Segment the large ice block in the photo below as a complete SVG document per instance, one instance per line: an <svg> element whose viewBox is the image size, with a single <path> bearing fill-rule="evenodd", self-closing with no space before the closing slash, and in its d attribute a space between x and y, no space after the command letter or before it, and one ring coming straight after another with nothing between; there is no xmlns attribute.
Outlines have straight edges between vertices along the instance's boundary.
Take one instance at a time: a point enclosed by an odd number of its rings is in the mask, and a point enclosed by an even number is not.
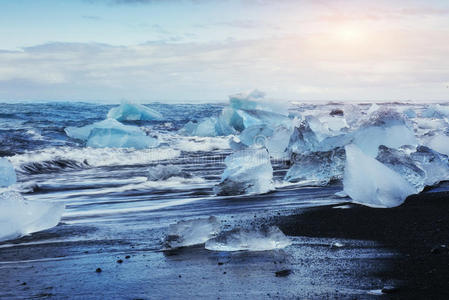
<svg viewBox="0 0 449 300"><path fill-rule="evenodd" d="M135 126L131 126L125 125L113 119L107 119L93 124L78 128L76 127L67 127L65 130L68 136L85 141L87 146L97 148L104 148L108 147L113 148L129 148L142 149L155 147L159 144L157 139L146 135L141 129Z"/></svg>
<svg viewBox="0 0 449 300"><path fill-rule="evenodd" d="M7 187L11 185L16 183L16 174L13 166L9 161L8 159L4 158L0 158L0 187Z"/></svg>
<svg viewBox="0 0 449 300"><path fill-rule="evenodd" d="M0 241L13 239L36 232L51 228L57 225L61 218L65 206L61 203L55 203L40 201L29 201L24 199L19 193L10 191L0 194Z"/></svg>
<svg viewBox="0 0 449 300"><path fill-rule="evenodd" d="M212 216L208 218L195 219L179 221L178 223L170 225L168 231L167 235L164 240L164 247L166 250L203 244L209 239L214 237L219 232L220 228L220 224L216 217Z"/></svg>
<svg viewBox="0 0 449 300"><path fill-rule="evenodd" d="M291 240L286 236L283 233L277 226L263 226L260 228L244 229L238 228L228 231L220 233L217 237L208 240L205 245L205 249L216 251L265 251L284 248L291 245Z"/></svg>
<svg viewBox="0 0 449 300"><path fill-rule="evenodd" d="M339 181L343 178L343 174L345 162L345 150L341 147L325 152L310 152L303 154L296 153L292 154L291 160L293 164L286 174L284 180L291 182L298 182L310 185L324 186L335 181Z"/></svg>
<svg viewBox="0 0 449 300"><path fill-rule="evenodd" d="M397 173L384 165L375 159L365 154L356 146L352 144L345 147L346 153L346 159L343 183L345 192L352 198L353 202L373 207L393 207L398 206L403 203L407 196L415 193L416 189Z"/></svg>
<svg viewBox="0 0 449 300"><path fill-rule="evenodd" d="M143 105L139 104L135 104L124 102L120 106L111 108L107 115L107 118L111 118L120 121L153 120L159 120L163 119L163 115L158 112Z"/></svg>
<svg viewBox="0 0 449 300"><path fill-rule="evenodd" d="M273 169L271 165L269 153L266 149L262 148L263 149L251 149L238 151L228 156L225 160L226 168L222 175L221 181L215 188L216 194L221 195L257 194L265 193L274 189L273 180Z"/></svg>

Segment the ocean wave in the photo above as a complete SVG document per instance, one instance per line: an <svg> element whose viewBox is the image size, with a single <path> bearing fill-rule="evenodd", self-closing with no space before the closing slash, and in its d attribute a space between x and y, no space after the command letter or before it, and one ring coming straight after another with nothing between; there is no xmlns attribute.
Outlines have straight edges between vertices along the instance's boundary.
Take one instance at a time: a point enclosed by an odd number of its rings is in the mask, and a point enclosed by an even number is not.
<svg viewBox="0 0 449 300"><path fill-rule="evenodd" d="M30 151L23 154L19 154L9 157L10 160L15 167L17 171L24 173L37 173L50 172L62 169L71 168L99 167L106 166L133 165L148 164L157 161L168 160L176 158L181 154L179 150L166 148L135 150L131 149L105 148L91 148L53 147L37 151Z"/></svg>

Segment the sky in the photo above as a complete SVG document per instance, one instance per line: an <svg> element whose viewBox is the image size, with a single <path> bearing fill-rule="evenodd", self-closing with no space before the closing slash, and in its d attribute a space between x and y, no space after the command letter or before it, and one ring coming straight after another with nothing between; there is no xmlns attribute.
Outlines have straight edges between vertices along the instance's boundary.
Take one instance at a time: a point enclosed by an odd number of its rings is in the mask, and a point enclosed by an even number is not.
<svg viewBox="0 0 449 300"><path fill-rule="evenodd" d="M230 94L258 89L275 99L302 101L415 101L441 102L449 100L449 1L445 0L375 0L220 0L13 0L0 0L0 101L47 101L62 100L112 102L127 100L138 102L224 102Z"/></svg>

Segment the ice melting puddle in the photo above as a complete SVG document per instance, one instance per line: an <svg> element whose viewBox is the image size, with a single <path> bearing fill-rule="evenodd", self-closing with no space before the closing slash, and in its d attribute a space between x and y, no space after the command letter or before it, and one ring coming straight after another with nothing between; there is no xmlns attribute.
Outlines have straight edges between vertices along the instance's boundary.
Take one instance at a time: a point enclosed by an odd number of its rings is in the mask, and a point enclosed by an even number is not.
<svg viewBox="0 0 449 300"><path fill-rule="evenodd" d="M170 225L168 231L167 235L163 242L165 250L177 249L175 248L185 247L203 244L208 240L213 237L219 232L220 228L220 224L216 217L212 216L206 219L196 219L179 221L178 223Z"/></svg>
<svg viewBox="0 0 449 300"><path fill-rule="evenodd" d="M292 244L291 240L286 236L283 233L278 227L272 226L263 226L258 229L245 229L237 228L230 231L222 232L218 236L207 241L205 245L206 249L214 251L265 251L284 248Z"/></svg>

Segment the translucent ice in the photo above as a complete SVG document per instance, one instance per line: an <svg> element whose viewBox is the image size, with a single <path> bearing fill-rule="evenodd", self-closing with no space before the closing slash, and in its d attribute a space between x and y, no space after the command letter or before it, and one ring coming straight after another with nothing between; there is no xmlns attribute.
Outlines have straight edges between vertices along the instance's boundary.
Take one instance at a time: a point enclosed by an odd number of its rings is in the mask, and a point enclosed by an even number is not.
<svg viewBox="0 0 449 300"><path fill-rule="evenodd" d="M179 132L180 134L192 136L208 137L223 136L229 135L235 133L235 129L230 126L221 118L209 117L211 118L206 118L199 121L191 121L186 124Z"/></svg>
<svg viewBox="0 0 449 300"><path fill-rule="evenodd" d="M312 185L324 186L334 181L342 180L345 161L345 152L343 148L337 148L333 150L324 152L313 152L305 154L293 154L291 159L294 164L288 171L285 176L284 180L291 182L301 182Z"/></svg>
<svg viewBox="0 0 449 300"><path fill-rule="evenodd" d="M147 135L140 129L138 127L125 125L113 119L107 119L93 124L78 128L76 127L68 127L64 130L70 137L86 141L86 146L97 148L104 148L108 147L113 148L129 148L142 149L154 147L158 146L158 140Z"/></svg>
<svg viewBox="0 0 449 300"><path fill-rule="evenodd" d="M270 154L270 156L276 159L279 159L285 156L285 151L288 145L290 137L292 133L291 127L287 127L283 125L280 125L273 128L267 125L256 125L246 128L239 136L239 138L242 143L247 146L255 146L266 147Z"/></svg>
<svg viewBox="0 0 449 300"><path fill-rule="evenodd" d="M15 183L16 183L16 174L13 166L9 161L8 159L4 158L0 158L0 187L7 187Z"/></svg>
<svg viewBox="0 0 449 300"><path fill-rule="evenodd" d="M64 205L60 203L54 203L39 201L31 201L25 200L18 192L5 192L0 195L0 241L13 239L32 233L52 228L58 224L64 210Z"/></svg>
<svg viewBox="0 0 449 300"><path fill-rule="evenodd" d="M177 248L203 244L209 239L214 237L219 232L220 228L220 224L216 217L212 216L205 219L196 219L181 221L175 224L170 224L167 235L164 240L164 245L165 249L173 249Z"/></svg>
<svg viewBox="0 0 449 300"><path fill-rule="evenodd" d="M183 171L181 167L176 165L156 165L158 166L150 167L149 169L148 176L148 180L153 181L165 180L172 177L178 177L187 178L192 176L187 172Z"/></svg>
<svg viewBox="0 0 449 300"><path fill-rule="evenodd" d="M273 180L273 169L271 165L270 158L268 151L262 148L263 149L251 149L238 151L228 156L225 160L226 168L222 175L221 181L215 188L216 194L221 195L257 194L269 192L269 191L274 189Z"/></svg>
<svg viewBox="0 0 449 300"><path fill-rule="evenodd" d="M365 154L356 146L351 144L345 147L346 153L346 159L343 183L345 192L352 198L353 202L373 207L394 207L403 203L407 196L415 193L415 188L404 179L397 173L384 165L375 159Z"/></svg>
<svg viewBox="0 0 449 300"><path fill-rule="evenodd" d="M286 237L278 227L272 226L264 226L257 229L243 229L239 228L229 231L220 233L218 236L207 241L205 245L206 249L214 251L264 251L284 248L292 244L290 240L287 236Z"/></svg>
<svg viewBox="0 0 449 300"><path fill-rule="evenodd" d="M441 181L449 180L449 160L447 155L441 154L427 147L423 146L418 146L415 152L411 153L411 157L416 164L422 169L426 172L425 185L430 186L437 184Z"/></svg>
<svg viewBox="0 0 449 300"><path fill-rule="evenodd" d="M107 115L107 118L111 118L120 121L125 121L146 120L160 120L164 117L158 112L143 105L137 104L128 103L124 102L120 106L111 108Z"/></svg>
<svg viewBox="0 0 449 300"><path fill-rule="evenodd" d="M430 138L427 144L429 147L443 154L448 155L449 155L449 136L443 135L444 134L440 134Z"/></svg>

